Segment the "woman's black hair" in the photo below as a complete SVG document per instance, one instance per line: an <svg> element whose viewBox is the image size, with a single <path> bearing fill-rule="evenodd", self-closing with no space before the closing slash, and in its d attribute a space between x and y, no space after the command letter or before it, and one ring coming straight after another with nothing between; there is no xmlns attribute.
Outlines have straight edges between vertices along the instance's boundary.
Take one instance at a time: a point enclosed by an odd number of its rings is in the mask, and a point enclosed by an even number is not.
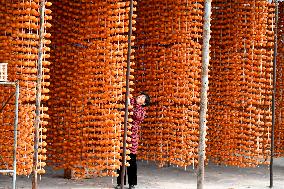
<svg viewBox="0 0 284 189"><path fill-rule="evenodd" d="M140 95L144 95L146 97L145 100L145 104L142 106L146 107L144 106L149 106L150 104L150 96L145 92L140 92Z"/></svg>

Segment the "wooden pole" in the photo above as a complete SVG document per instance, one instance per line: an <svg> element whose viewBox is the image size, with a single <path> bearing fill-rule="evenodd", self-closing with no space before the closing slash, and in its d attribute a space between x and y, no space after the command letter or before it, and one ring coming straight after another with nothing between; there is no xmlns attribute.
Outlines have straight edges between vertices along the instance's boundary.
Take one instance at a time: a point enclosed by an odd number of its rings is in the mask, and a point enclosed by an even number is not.
<svg viewBox="0 0 284 189"><path fill-rule="evenodd" d="M271 144L270 149L271 153L270 164L270 186L268 187L272 188L273 186L273 167L274 149L274 142L275 124L275 104L276 86L276 75L277 57L277 45L278 39L277 41L278 33L277 31L278 27L278 0L275 0L275 21L274 40L274 45L273 70L273 82L272 101L272 119L271 138Z"/></svg>
<svg viewBox="0 0 284 189"><path fill-rule="evenodd" d="M15 95L15 110L14 127L14 141L13 158L13 171L14 169L13 176L13 184L12 188L15 189L16 189L16 185L17 167L17 139L18 131L17 133L18 125L18 121L19 103L19 96L20 90L19 81L16 81L15 84L15 90L16 88Z"/></svg>
<svg viewBox="0 0 284 189"><path fill-rule="evenodd" d="M204 169L205 151L205 147L206 125L207 103L207 99L208 81L209 83L208 76L208 70L210 55L209 57L209 52L210 30L211 8L211 4L212 0L206 0L204 1L205 5L204 15L203 36L202 61L201 80L201 92L200 111L199 132L200 132L199 136L198 155L197 181L197 189L203 189L204 181Z"/></svg>
<svg viewBox="0 0 284 189"><path fill-rule="evenodd" d="M126 145L127 133L128 115L128 107L129 89L129 84L130 70L130 66L131 58L130 60L131 54L131 43L132 29L132 25L133 7L133 0L130 0L129 22L128 39L128 43L127 62L126 81L126 85L125 104L125 108L124 123L124 127L123 146L122 163L121 180L121 184L120 188L123 189L124 189L124 180L126 159Z"/></svg>
<svg viewBox="0 0 284 189"><path fill-rule="evenodd" d="M39 134L39 129L40 117L41 97L41 87L42 73L42 69L43 49L43 45L44 29L44 25L45 5L45 0L41 0L40 7L40 23L39 28L40 26L39 33L39 50L38 55L37 76L36 95L36 112L35 110L36 115L34 127L35 128L34 133L34 151L33 170L32 189L38 189L37 169L38 158L38 154Z"/></svg>

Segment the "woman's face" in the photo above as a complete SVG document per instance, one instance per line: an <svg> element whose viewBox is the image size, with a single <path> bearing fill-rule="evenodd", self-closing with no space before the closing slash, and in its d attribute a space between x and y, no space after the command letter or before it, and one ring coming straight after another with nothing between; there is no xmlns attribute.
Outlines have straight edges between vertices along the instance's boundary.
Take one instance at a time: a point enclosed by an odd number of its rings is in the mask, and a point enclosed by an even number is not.
<svg viewBox="0 0 284 189"><path fill-rule="evenodd" d="M136 99L137 104L141 105L145 105L145 101L146 97L145 95L139 95Z"/></svg>

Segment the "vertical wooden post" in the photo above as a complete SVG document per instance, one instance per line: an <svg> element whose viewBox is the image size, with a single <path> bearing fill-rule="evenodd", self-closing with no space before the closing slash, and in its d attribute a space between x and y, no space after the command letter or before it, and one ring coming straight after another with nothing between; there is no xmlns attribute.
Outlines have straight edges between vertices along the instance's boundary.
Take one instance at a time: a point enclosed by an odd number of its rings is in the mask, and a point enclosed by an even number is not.
<svg viewBox="0 0 284 189"><path fill-rule="evenodd" d="M34 133L34 152L33 169L32 188L33 189L38 189L37 169L38 158L38 154L39 134L39 129L40 117L41 97L41 87L42 73L42 69L43 49L43 45L44 29L44 25L45 5L45 0L41 0L40 5L40 23L39 28L40 26L39 33L39 47L38 56L37 75L36 95L36 112L35 110L36 115L34 127L35 128Z"/></svg>
<svg viewBox="0 0 284 189"><path fill-rule="evenodd" d="M64 169L64 178L67 179L74 179L74 171L70 169Z"/></svg>
<svg viewBox="0 0 284 189"><path fill-rule="evenodd" d="M277 57L277 45L278 39L277 41L278 33L277 31L278 27L278 0L275 0L275 21L274 40L274 45L273 70L273 80L272 99L272 119L271 138L271 144L270 149L271 153L270 164L270 186L268 187L272 188L273 186L273 167L274 149L274 142L275 124L275 104L276 86L276 75Z"/></svg>
<svg viewBox="0 0 284 189"><path fill-rule="evenodd" d="M15 110L14 127L14 141L13 158L14 156L13 163L13 171L14 169L13 176L13 189L16 189L16 184L17 166L17 139L18 131L17 133L18 125L18 121L19 103L19 96L20 90L19 81L16 81L15 84L15 90L16 88L15 95Z"/></svg>
<svg viewBox="0 0 284 189"><path fill-rule="evenodd" d="M121 184L120 188L123 189L124 189L124 177L125 173L126 155L126 145L127 133L128 115L128 107L129 89L129 80L130 74L131 50L131 43L132 29L132 25L133 7L133 0L130 0L129 22L128 39L128 43L127 62L126 81L126 85L125 104L125 108L124 123L124 127L123 146L122 163L121 180Z"/></svg>
<svg viewBox="0 0 284 189"><path fill-rule="evenodd" d="M212 0L206 0L204 1L205 5L204 15L203 36L202 61L201 80L201 90L200 113L199 130L200 134L199 135L198 156L197 182L197 189L203 189L204 181L204 171L205 149L206 126L207 101L208 81L209 83L208 76L208 70L210 55L209 57L209 52L210 30L211 8L211 4Z"/></svg>

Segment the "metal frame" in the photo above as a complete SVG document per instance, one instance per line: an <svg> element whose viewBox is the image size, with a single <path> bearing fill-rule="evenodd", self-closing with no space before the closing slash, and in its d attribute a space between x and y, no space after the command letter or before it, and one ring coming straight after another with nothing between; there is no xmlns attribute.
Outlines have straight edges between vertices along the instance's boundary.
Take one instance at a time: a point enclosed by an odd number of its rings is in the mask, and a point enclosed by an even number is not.
<svg viewBox="0 0 284 189"><path fill-rule="evenodd" d="M12 188L15 189L16 189L16 179L17 161L16 157L17 147L17 136L18 120L18 116L19 100L19 82L17 81L15 82L0 82L0 85L11 85L15 86L16 91L15 92L15 109L14 126L14 139L13 156L13 169L11 170L0 170L0 173L13 173L13 179ZM5 103L1 109L2 111L8 102L12 97L11 95L8 100Z"/></svg>

